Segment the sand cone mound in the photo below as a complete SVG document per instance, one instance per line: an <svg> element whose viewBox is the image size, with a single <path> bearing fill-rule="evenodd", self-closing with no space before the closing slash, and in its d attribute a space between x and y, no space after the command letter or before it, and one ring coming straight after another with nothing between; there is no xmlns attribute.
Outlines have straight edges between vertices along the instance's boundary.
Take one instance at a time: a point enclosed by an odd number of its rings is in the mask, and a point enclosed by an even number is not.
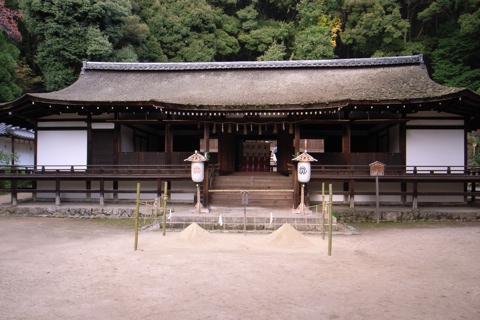
<svg viewBox="0 0 480 320"><path fill-rule="evenodd" d="M275 247L284 248L299 248L312 246L312 243L307 239L293 227L287 223L272 233L261 240L261 244Z"/></svg>
<svg viewBox="0 0 480 320"><path fill-rule="evenodd" d="M212 235L208 232L202 228L196 223L192 223L180 233L178 237L182 240L189 241L199 242L203 242L212 241L213 239Z"/></svg>

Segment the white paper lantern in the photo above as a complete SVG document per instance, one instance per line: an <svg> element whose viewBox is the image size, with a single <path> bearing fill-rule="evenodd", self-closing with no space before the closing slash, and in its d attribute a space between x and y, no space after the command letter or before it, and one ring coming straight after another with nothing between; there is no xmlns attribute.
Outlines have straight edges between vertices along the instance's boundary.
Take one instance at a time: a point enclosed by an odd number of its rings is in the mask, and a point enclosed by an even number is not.
<svg viewBox="0 0 480 320"><path fill-rule="evenodd" d="M204 181L204 162L192 162L191 165L191 174L193 182L199 183Z"/></svg>
<svg viewBox="0 0 480 320"><path fill-rule="evenodd" d="M311 177L311 163L309 162L299 162L297 166L297 171L298 181L301 183L308 183Z"/></svg>

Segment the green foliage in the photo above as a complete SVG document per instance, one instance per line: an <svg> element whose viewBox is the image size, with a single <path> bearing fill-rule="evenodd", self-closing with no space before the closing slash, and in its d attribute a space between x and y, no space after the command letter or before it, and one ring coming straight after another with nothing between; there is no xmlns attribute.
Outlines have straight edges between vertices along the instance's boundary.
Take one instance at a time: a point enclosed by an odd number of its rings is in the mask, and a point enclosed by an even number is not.
<svg viewBox="0 0 480 320"><path fill-rule="evenodd" d="M480 43L476 41L471 41L471 38L463 35L459 29L445 27L445 37L440 39L437 47L432 53L433 78L440 83L451 86L462 87L468 87L474 91L480 90L480 65L479 61L480 57Z"/></svg>
<svg viewBox="0 0 480 320"><path fill-rule="evenodd" d="M467 161L468 165L476 166L480 166L480 138L475 135L472 133L468 133L467 138Z"/></svg>
<svg viewBox="0 0 480 320"><path fill-rule="evenodd" d="M345 29L342 35L342 39L345 44L349 44L353 46L353 50L362 56L371 56L376 52L380 51L394 53L403 51L404 36L409 27L408 21L402 18L399 4L392 0L346 0L344 4L344 9L347 15L347 19L345 23Z"/></svg>
<svg viewBox="0 0 480 320"><path fill-rule="evenodd" d="M241 33L238 37L239 41L244 45L247 50L253 51L262 54L269 48L272 43L277 42L281 42L286 39L290 32L290 25L281 22L267 21L264 26L259 26L257 29L249 31L248 33Z"/></svg>
<svg viewBox="0 0 480 320"><path fill-rule="evenodd" d="M11 165L12 162L15 163L19 161L19 155L18 155L14 153L6 152L2 150L0 150L0 165Z"/></svg>
<svg viewBox="0 0 480 320"><path fill-rule="evenodd" d="M295 36L295 59L330 59L335 57L334 50L336 46L336 39L340 30L340 19L337 12L329 13L326 2L310 0L301 0L297 6L298 14L298 30Z"/></svg>
<svg viewBox="0 0 480 320"><path fill-rule="evenodd" d="M0 167L3 166L8 166L12 164L12 162L14 163L18 162L19 158L18 154L5 152L2 150L0 150ZM11 183L10 180L0 180L0 188L5 188L7 189L11 187ZM10 172L10 167L6 168L8 169L4 169L8 172Z"/></svg>
<svg viewBox="0 0 480 320"><path fill-rule="evenodd" d="M22 89L18 85L16 82L16 77L15 70L17 66L16 60L19 58L20 52L15 45L7 41L4 35L0 31L0 102L10 101L18 97L22 93Z"/></svg>
<svg viewBox="0 0 480 320"><path fill-rule="evenodd" d="M45 81L46 90L58 90L70 84L78 78L82 60L119 61L222 61L245 60L322 59L407 55L424 53L435 80L443 84L470 88L480 93L480 0L410 0L406 1L386 0L87 0L7 0L8 10L15 12L18 3L24 18L19 27L24 39L23 43L11 43L0 37L0 101L13 100L24 90L37 92L41 87L40 82Z"/></svg>
<svg viewBox="0 0 480 320"><path fill-rule="evenodd" d="M89 60L101 60L105 57L109 57L113 51L113 46L109 41L107 35L101 32L98 26L91 26L87 28L86 41L86 53Z"/></svg>
<svg viewBox="0 0 480 320"><path fill-rule="evenodd" d="M145 16L152 35L158 42L160 49L161 47L160 59L166 58L170 61L213 61L217 55L226 55L237 52L239 48L238 41L229 33L235 30L232 22L223 11L210 5L204 0L161 0L152 4L143 10L147 11L140 14ZM226 28L223 28L222 21L226 21Z"/></svg>
<svg viewBox="0 0 480 320"><path fill-rule="evenodd" d="M265 52L265 53L257 58L258 61L273 61L284 60L284 59L286 55L286 48L284 44L283 43L277 44L279 43L273 42L269 47Z"/></svg>
<svg viewBox="0 0 480 320"><path fill-rule="evenodd" d="M47 90L58 90L72 83L77 78L82 59L107 60L112 59L114 50L120 43L125 34L132 38L131 33L125 32L122 28L126 19L131 13L131 5L129 0L20 0L21 11L25 14L25 22L30 33L35 36L38 44L35 57L35 62L43 72Z"/></svg>
<svg viewBox="0 0 480 320"><path fill-rule="evenodd" d="M134 47L132 45L128 45L116 51L113 60L116 62L135 62L139 60L136 52Z"/></svg>

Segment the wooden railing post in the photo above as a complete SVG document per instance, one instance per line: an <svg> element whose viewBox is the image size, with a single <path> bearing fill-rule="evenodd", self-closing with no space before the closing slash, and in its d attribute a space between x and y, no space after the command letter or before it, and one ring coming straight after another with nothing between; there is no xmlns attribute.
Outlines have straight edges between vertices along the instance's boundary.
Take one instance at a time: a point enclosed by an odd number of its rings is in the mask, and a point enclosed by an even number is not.
<svg viewBox="0 0 480 320"><path fill-rule="evenodd" d="M16 206L18 203L17 183L17 181L16 179L12 179L11 182L11 202L13 206Z"/></svg>
<svg viewBox="0 0 480 320"><path fill-rule="evenodd" d="M55 205L58 206L59 206L61 202L60 197L60 193L61 183L59 178L58 177L55 181ZM57 172L58 174L58 169Z"/></svg>
<svg viewBox="0 0 480 320"><path fill-rule="evenodd" d="M414 183L413 181L413 186L412 203L412 209L417 209L418 207L418 186L416 180Z"/></svg>
<svg viewBox="0 0 480 320"><path fill-rule="evenodd" d="M204 178L203 185L203 203L204 207L208 209L209 207L209 167L210 166L206 165L204 170L205 170L204 176L208 178Z"/></svg>
<svg viewBox="0 0 480 320"><path fill-rule="evenodd" d="M104 180L102 177L99 182L100 186L99 197L99 202L100 206L104 207L104 195L105 191L104 186Z"/></svg>

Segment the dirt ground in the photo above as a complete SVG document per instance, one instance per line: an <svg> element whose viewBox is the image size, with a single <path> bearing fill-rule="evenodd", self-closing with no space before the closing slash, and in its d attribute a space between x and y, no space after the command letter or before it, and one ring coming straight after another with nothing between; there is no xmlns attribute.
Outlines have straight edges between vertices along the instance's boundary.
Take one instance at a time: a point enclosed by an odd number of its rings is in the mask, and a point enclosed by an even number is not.
<svg viewBox="0 0 480 320"><path fill-rule="evenodd" d="M361 235L334 235L332 256L328 256L328 242L317 235L303 235L304 239L266 241L267 234L215 234L168 232L165 238L160 231L141 231L139 237L138 250L134 251L134 231L125 227L87 220L13 217L0 217L0 319L378 319L480 319L480 224L464 223L415 224L364 229L360 226Z"/></svg>

